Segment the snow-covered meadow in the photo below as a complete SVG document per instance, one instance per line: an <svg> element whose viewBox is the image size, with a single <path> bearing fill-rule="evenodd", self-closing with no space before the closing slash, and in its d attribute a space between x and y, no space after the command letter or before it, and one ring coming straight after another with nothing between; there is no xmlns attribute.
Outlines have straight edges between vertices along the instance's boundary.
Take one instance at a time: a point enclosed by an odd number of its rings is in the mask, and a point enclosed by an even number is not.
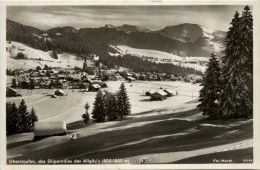
<svg viewBox="0 0 260 170"><path fill-rule="evenodd" d="M161 109L165 111L161 114L171 112L176 108L182 107L188 109L185 107L185 103L194 100L198 99L200 87L199 84L195 84L183 82L171 82L173 81L165 82L155 81L151 82L145 81L138 81L130 83L124 82L129 96L130 102L132 106L131 110L133 115L148 111L152 112L149 114L159 114L153 110ZM10 98L6 100L14 102L18 105L22 98L24 98L29 110L33 107L37 110L37 114L40 120L63 120L69 123L77 121L82 119L81 116L84 112L84 104L89 103L90 107L89 112L92 112L93 105L96 94L96 92L80 92L80 90L63 89L68 95L63 97L55 98L51 98L50 94L53 94L55 90L53 89L37 89L33 90L21 89L15 89L24 97L15 98ZM172 90L175 94L178 93L177 96L170 97L166 100L162 101L150 101L150 96L145 96L145 92L149 90L156 91L162 90L163 89L167 89ZM103 89L112 92L118 91L122 81L107 81L108 88Z"/></svg>
<svg viewBox="0 0 260 170"><path fill-rule="evenodd" d="M52 67L70 68L74 68L75 66L80 67L82 67L82 60L77 60L77 56L75 55L66 53L58 54L58 59L56 59L52 58L52 51L50 51L46 52L41 50L35 49L21 43L15 42L11 42L11 44L7 43L6 43L8 50L9 51L6 51L7 68L10 69L15 69L19 68L28 69L34 69L38 66L42 67L43 68L45 64ZM26 60L18 59L16 59L17 54L18 52L22 52L27 58Z"/></svg>

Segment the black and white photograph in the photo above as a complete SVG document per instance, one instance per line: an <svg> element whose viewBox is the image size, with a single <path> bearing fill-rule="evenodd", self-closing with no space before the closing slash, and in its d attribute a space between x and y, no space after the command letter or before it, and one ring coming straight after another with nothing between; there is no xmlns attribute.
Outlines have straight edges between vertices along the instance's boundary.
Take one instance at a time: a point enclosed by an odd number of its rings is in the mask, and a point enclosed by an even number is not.
<svg viewBox="0 0 260 170"><path fill-rule="evenodd" d="M173 165L192 164L231 164L252 165L258 162L255 158L254 142L255 138L254 132L255 116L255 93L254 67L259 67L254 62L256 58L254 42L254 26L259 16L254 15L256 8L250 0L247 4L222 4L148 5L115 5L102 4L86 5L54 5L49 2L45 5L15 4L5 6L5 18L0 18L6 27L0 29L4 36L2 56L1 71L4 76L1 86L5 91L1 111L3 130L0 137L5 136L5 165L105 165L138 165L169 164Z"/></svg>

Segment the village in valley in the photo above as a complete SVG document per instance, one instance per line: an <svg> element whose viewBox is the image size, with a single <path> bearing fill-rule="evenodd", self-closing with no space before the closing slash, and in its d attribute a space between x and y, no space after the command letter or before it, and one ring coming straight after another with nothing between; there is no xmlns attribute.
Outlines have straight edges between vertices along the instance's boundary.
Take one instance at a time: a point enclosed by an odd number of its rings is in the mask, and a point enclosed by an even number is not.
<svg viewBox="0 0 260 170"><path fill-rule="evenodd" d="M229 74L232 62L221 51L230 50L226 47L224 42L231 41L224 31L207 29L201 25L184 23L173 27L172 35L168 32L171 26L158 31L152 31L136 26L123 25L119 26L108 25L98 28L86 28L60 27L42 30L7 19L6 60L6 141L7 164L143 164L224 163L253 163L253 123L252 102L253 94L251 78L244 81L245 87L233 83L233 77L223 77ZM246 53L248 57L237 65L249 70L248 75L252 73L252 65L251 55ZM231 104L242 111L232 110L227 91L238 104ZM243 17L249 17L250 8L246 6L243 13ZM233 88L245 92L238 96L232 93ZM243 80L244 73L234 81ZM245 108L241 107L239 102L244 102ZM218 158L222 162L215 162ZM250 63L243 65L244 61ZM241 98L246 98L245 102Z"/></svg>
<svg viewBox="0 0 260 170"><path fill-rule="evenodd" d="M32 90L37 91L36 93L40 93L44 89L58 89L53 93L53 97L61 96L65 95L64 90L61 89L77 89L81 92L94 91L98 91L102 88L107 88L106 81L124 81L130 83L134 81L172 81L189 82L194 84L198 83L202 83L202 75L191 74L185 77L180 76L176 76L172 74L160 73L153 73L149 72L137 73L129 69L118 66L114 67L116 68L109 69L99 61L99 57L95 54L90 54L87 56L81 56L82 60L82 68L78 67L72 68L48 67L50 66L46 65L42 68L38 66L34 69L7 69L7 77L8 75L7 84L7 91L6 96L9 97L23 96L18 92L20 88L25 90L21 90L29 92L30 89L33 94ZM170 89L164 89L161 87L157 90L146 89L144 92L147 96L151 96L151 100L162 100L166 98L177 94L177 91L174 92ZM26 52L24 55L24 49L19 48L16 59L19 59L18 53L26 56ZM11 45L11 42L7 42L11 47L6 49L10 52L16 47ZM54 90L49 90L50 92ZM23 59L26 60L27 58Z"/></svg>

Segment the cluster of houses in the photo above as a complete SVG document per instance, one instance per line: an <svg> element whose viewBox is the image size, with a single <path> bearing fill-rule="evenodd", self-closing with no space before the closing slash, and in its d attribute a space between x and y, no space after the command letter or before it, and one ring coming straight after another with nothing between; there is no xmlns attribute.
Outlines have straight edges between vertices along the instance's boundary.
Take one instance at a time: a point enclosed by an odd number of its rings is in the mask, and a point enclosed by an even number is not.
<svg viewBox="0 0 260 170"><path fill-rule="evenodd" d="M162 100L160 101L165 100L168 98L166 97L171 97L175 95L177 95L177 91L175 94L172 90L166 89L163 90L155 91L150 90L145 93L147 95L145 96L150 96L151 98L151 100Z"/></svg>
<svg viewBox="0 0 260 170"><path fill-rule="evenodd" d="M53 89L51 88L60 89L89 89L89 91L95 91L99 88L103 88L107 86L102 80L104 80L104 76L108 78L105 80L114 81L121 81L126 80L130 82L135 80L152 81L183 81L197 83L202 83L202 78L198 76L197 77L192 75L184 78L180 76L168 75L164 73L152 73L148 72L144 73L137 73L130 71L120 71L116 69L112 70L99 69L92 67L90 75L88 72L71 69L54 68L47 70L18 70L14 71L15 76L12 81L12 87L15 88L31 89L48 88ZM96 73L99 72L99 74Z"/></svg>
<svg viewBox="0 0 260 170"><path fill-rule="evenodd" d="M15 76L12 81L12 88L35 89L84 89L90 91L97 91L101 88L107 87L106 83L102 82L100 76L100 68L98 60L99 60L98 56L92 55L93 56L86 57L84 61L82 70L57 68L52 67L51 69L38 69L32 70L34 69L27 70L23 69L14 71Z"/></svg>
<svg viewBox="0 0 260 170"><path fill-rule="evenodd" d="M108 80L112 81L116 81L125 80L132 82L131 81L139 80L144 81L183 81L184 79L180 76L177 77L173 75L168 75L165 73L153 73L149 72L141 73L137 73L130 71L127 72L125 71L122 72L116 71L112 74L103 73L102 75L105 76L107 75L108 76Z"/></svg>
<svg viewBox="0 0 260 170"><path fill-rule="evenodd" d="M114 81L126 80L130 82L133 81L137 80L146 81L182 81L194 83L201 83L202 81L202 76L196 75L190 75L185 77L179 76L170 75L165 73L153 73L149 72L141 73L137 73L130 71L127 72L125 71L122 72L116 71L112 74L108 74L108 72L106 72L102 73L103 77L104 75L108 75L108 76L107 80Z"/></svg>
<svg viewBox="0 0 260 170"><path fill-rule="evenodd" d="M53 68L50 70L19 70L15 71L15 76L12 81L12 86L13 88L34 89L44 88L55 89L86 89L90 91L96 91L107 86L103 81L102 83L101 79L92 75L89 75L85 72L73 70L67 70L59 68Z"/></svg>

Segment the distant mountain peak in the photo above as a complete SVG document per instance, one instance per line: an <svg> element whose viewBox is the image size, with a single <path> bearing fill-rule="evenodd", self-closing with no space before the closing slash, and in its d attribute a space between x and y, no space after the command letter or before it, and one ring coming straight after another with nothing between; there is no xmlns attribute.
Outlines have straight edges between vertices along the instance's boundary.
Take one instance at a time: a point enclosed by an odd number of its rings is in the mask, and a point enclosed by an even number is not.
<svg viewBox="0 0 260 170"><path fill-rule="evenodd" d="M162 29L163 30L154 31L156 32L173 39L176 39L185 42L189 42L195 44L199 46L203 49L209 52L215 52L217 53L223 50L224 38L226 33L224 31L214 30L198 24L186 23L181 24L172 26L168 26Z"/></svg>
<svg viewBox="0 0 260 170"><path fill-rule="evenodd" d="M107 24L103 27L108 28L117 29L117 27L111 24Z"/></svg>
<svg viewBox="0 0 260 170"><path fill-rule="evenodd" d="M133 25L126 24L122 24L124 25L117 27L118 29L126 32L152 32L150 30L145 28Z"/></svg>

